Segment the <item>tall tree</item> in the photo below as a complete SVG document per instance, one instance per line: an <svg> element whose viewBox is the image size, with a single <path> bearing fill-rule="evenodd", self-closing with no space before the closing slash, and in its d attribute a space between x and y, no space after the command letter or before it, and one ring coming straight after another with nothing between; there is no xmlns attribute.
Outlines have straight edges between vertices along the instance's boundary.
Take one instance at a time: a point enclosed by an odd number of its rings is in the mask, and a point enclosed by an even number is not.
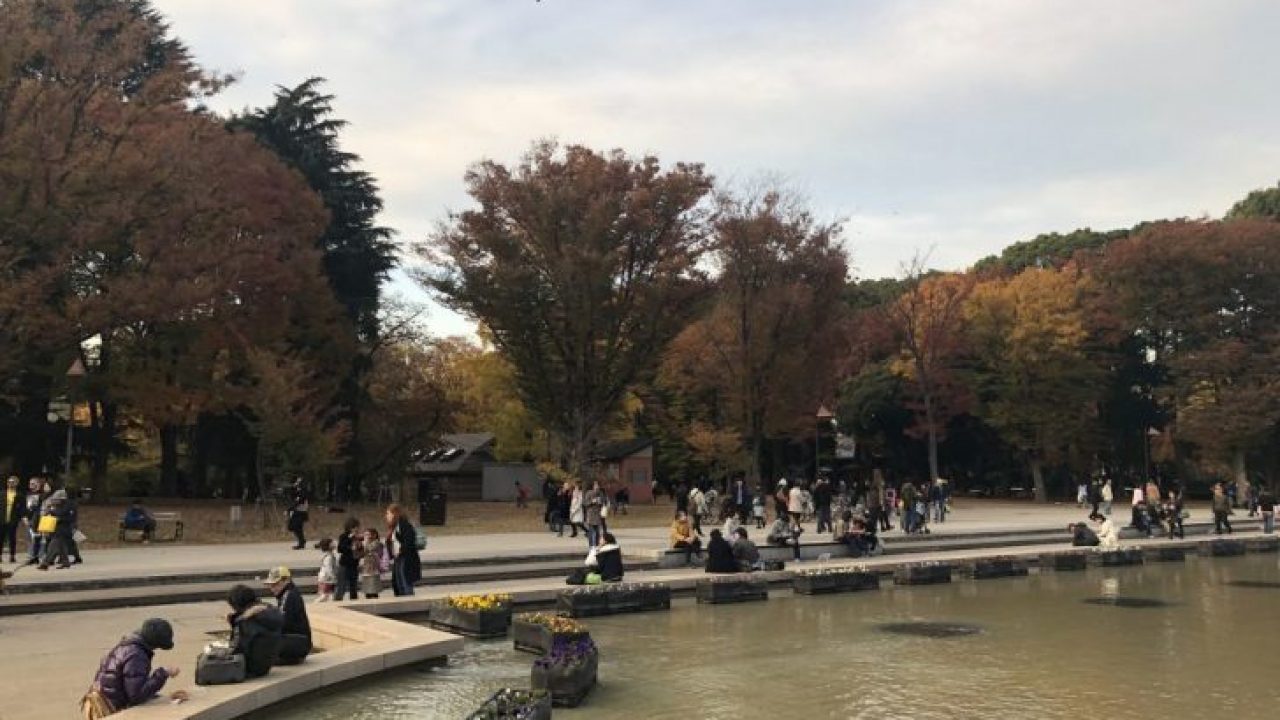
<svg viewBox="0 0 1280 720"><path fill-rule="evenodd" d="M834 339L840 337L843 305L840 300L849 271L838 224L819 224L794 196L772 190L740 197L722 195L713 227L713 261L719 272L714 302L707 315L684 330L667 352L665 375L688 393L709 392L727 407L728 426L740 433L748 460L748 475L754 482L761 479L761 456L767 436L810 430L817 405L835 397L834 371L838 353ZM697 428L701 446L723 448L722 439L704 423Z"/></svg>
<svg viewBox="0 0 1280 720"><path fill-rule="evenodd" d="M605 422L618 410L631 385L652 372L665 345L687 324L707 286L696 264L706 245L701 203L713 182L698 164L679 164L665 172L655 157L632 158L620 151L600 153L581 146L538 142L514 170L492 161L480 162L466 174L467 189L479 207L453 216L423 249L440 269L422 279L449 306L477 320L490 330L496 347L511 361L525 402L544 425L562 437L568 468L578 472Z"/></svg>
<svg viewBox="0 0 1280 720"><path fill-rule="evenodd" d="M947 407L946 399L963 334L964 306L974 284L973 276L965 274L936 275L926 270L924 257L917 255L906 267L903 293L896 299L880 307L879 311L884 321L894 334L903 354L903 371L912 381L919 394L918 419L927 442L930 479L938 478L938 444L949 416L956 409Z"/></svg>
<svg viewBox="0 0 1280 720"><path fill-rule="evenodd" d="M1089 336L1083 301L1086 278L1071 270L1029 269L1010 279L993 280L978 285L965 305L975 367L972 371L979 398L978 414L1024 455L1032 474L1037 501L1048 500L1043 468L1064 447L1081 438L1096 420L1097 405L1105 386L1105 372L1086 352Z"/></svg>
<svg viewBox="0 0 1280 720"><path fill-rule="evenodd" d="M1226 220L1261 219L1280 220L1280 183L1276 186L1252 191L1244 198L1235 204L1226 214Z"/></svg>

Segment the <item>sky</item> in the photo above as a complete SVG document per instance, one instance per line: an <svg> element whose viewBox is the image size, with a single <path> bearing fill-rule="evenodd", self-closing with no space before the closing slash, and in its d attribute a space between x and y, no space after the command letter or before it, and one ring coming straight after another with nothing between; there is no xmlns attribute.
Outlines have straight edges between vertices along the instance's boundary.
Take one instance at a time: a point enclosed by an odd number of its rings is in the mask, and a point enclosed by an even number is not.
<svg viewBox="0 0 1280 720"><path fill-rule="evenodd" d="M1280 5L1272 0L772 0L154 0L202 66L240 78L211 104L227 111L268 104L275 87L324 76L339 116L350 122L341 141L380 182L386 204L382 220L405 246L422 240L451 212L469 207L461 178L470 164L485 158L513 164L536 138L655 154L665 162L699 161L729 186L772 177L804 195L820 219L841 221L857 277L897 275L903 262L924 251L938 269L961 269L1001 248L1044 232L1127 227L1149 218L1219 216L1244 194L1280 180L1280 55L1274 48ZM429 323L439 335L471 333L471 322L437 306ZM389 291L420 299L424 295L399 271Z"/></svg>

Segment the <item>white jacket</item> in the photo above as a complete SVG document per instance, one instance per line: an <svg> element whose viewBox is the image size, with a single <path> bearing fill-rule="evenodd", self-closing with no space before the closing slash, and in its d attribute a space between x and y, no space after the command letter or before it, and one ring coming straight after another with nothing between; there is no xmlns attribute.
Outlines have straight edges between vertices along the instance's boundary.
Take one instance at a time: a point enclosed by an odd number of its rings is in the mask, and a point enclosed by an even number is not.
<svg viewBox="0 0 1280 720"><path fill-rule="evenodd" d="M332 584L336 583L337 576L336 559L336 554L331 551L324 554L321 561L317 580L319 583Z"/></svg>
<svg viewBox="0 0 1280 720"><path fill-rule="evenodd" d="M570 522L580 524L585 522L585 513L583 507L583 500L584 494L580 488L575 488L572 494L570 512Z"/></svg>
<svg viewBox="0 0 1280 720"><path fill-rule="evenodd" d="M1103 550L1113 550L1119 547L1118 540L1118 532L1113 522L1107 517L1100 525L1097 533L1100 543L1098 547Z"/></svg>

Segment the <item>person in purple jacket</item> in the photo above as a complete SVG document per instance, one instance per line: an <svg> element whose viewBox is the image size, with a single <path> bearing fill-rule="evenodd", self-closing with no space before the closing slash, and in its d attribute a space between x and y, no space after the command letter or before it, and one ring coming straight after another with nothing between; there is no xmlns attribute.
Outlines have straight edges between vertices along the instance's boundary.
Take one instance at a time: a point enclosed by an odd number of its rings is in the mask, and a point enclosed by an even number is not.
<svg viewBox="0 0 1280 720"><path fill-rule="evenodd" d="M95 693L110 706L110 714L145 703L158 695L168 680L179 675L179 667L152 669L152 659L156 649L170 650L174 647L173 628L165 619L152 618L145 621L140 630L123 638L102 660L89 694ZM171 693L173 699L182 701L188 699L184 690Z"/></svg>

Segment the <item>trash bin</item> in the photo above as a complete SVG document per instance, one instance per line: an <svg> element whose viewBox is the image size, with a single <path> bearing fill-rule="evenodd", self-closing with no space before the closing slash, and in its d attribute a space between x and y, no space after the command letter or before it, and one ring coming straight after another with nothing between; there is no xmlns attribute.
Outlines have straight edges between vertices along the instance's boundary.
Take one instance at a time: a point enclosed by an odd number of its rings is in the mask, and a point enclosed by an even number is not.
<svg viewBox="0 0 1280 720"><path fill-rule="evenodd" d="M419 503L419 521L421 526L442 526L446 525L447 509L447 494L439 484L431 480L420 480L418 497Z"/></svg>

